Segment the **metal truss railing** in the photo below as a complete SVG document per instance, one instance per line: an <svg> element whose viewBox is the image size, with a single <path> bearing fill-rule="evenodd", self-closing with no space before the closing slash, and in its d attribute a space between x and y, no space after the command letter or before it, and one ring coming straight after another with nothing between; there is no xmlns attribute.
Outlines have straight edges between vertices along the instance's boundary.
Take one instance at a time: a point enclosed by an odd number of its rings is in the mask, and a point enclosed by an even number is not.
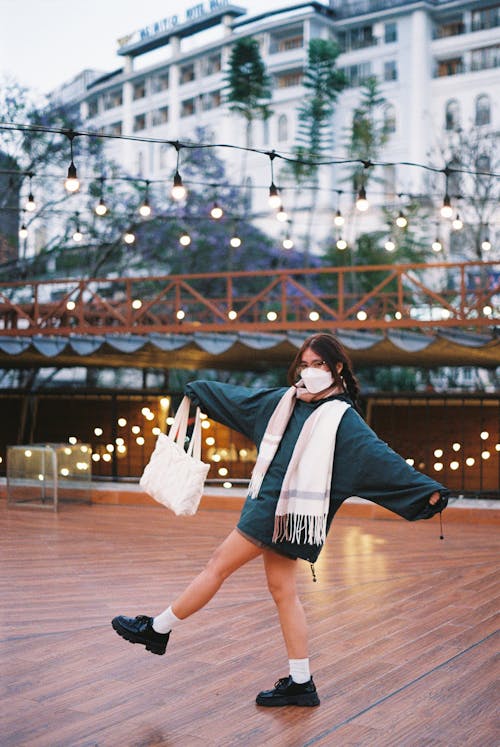
<svg viewBox="0 0 500 747"><path fill-rule="evenodd" d="M214 272L169 276L70 279L0 282L0 332L1 336L133 333L194 331L203 332L310 330L316 328L355 329L418 329L446 327L480 330L500 322L500 264L493 262L434 263L418 264L290 269L248 272Z"/></svg>

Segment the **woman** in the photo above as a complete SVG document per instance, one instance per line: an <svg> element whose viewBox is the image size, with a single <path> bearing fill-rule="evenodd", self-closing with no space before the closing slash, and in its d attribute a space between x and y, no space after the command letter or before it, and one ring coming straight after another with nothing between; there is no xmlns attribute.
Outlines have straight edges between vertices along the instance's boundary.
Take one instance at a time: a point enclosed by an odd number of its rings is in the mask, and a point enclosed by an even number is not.
<svg viewBox="0 0 500 747"><path fill-rule="evenodd" d="M290 388L252 390L246 387L203 381L187 384L186 394L212 418L244 434L260 447L244 506L237 526L215 551L205 568L172 603L165 611L156 616L115 617L112 624L117 633L132 643L140 643L154 653L163 655L172 629L208 603L227 577L250 560L262 555L269 589L276 605L289 662L289 676L280 678L272 689L260 692L255 702L262 706L317 706L320 702L309 668L306 618L296 588L296 560L300 558L310 562L314 581L314 567L334 515L344 500L353 495L369 499L410 520L429 518L447 506L447 489L430 478L416 471L379 439L364 421L357 410L358 387L347 352L333 335L320 333L306 339L289 369Z"/></svg>

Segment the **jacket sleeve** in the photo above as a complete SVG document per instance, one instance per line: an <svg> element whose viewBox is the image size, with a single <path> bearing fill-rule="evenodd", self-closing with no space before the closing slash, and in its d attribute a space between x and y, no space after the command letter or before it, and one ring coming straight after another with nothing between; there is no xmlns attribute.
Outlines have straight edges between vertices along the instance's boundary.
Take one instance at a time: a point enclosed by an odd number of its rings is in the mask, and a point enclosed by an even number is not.
<svg viewBox="0 0 500 747"><path fill-rule="evenodd" d="M335 498L340 501L352 496L364 498L384 507L410 521L432 517L436 513L442 510L447 504L448 489L438 482L413 468L374 433L358 414L351 409L346 413L339 426L334 461L333 484ZM436 505L431 506L428 501L430 497L437 490L442 498Z"/></svg>
<svg viewBox="0 0 500 747"><path fill-rule="evenodd" d="M247 387L211 381L202 380L189 383L185 388L185 394L211 418L241 433L255 442L257 441L256 429L260 430L261 424L266 425L273 410L283 393L283 390L275 389L252 389Z"/></svg>

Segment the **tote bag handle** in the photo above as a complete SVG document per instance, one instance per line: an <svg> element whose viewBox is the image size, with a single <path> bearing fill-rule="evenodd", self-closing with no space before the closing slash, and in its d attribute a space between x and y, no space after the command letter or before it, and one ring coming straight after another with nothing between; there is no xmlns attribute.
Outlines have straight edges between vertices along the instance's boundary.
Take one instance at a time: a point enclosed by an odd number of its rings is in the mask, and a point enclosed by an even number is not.
<svg viewBox="0 0 500 747"><path fill-rule="evenodd" d="M177 411L172 425L168 434L168 437L178 444L184 450L190 407L190 398L185 395ZM201 417L200 408L196 407L195 422L189 445L187 451L188 455L199 461L201 460Z"/></svg>

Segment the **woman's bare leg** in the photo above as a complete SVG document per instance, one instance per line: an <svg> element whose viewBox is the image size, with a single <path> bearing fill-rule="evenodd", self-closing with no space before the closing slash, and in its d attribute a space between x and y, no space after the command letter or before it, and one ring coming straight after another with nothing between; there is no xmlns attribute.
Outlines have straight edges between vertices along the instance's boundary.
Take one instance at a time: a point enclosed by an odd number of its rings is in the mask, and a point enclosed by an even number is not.
<svg viewBox="0 0 500 747"><path fill-rule="evenodd" d="M183 619L202 608L216 593L226 578L243 565L262 554L262 549L242 536L237 530L233 530L215 551L205 567L201 572L171 604L172 611L179 619Z"/></svg>
<svg viewBox="0 0 500 747"><path fill-rule="evenodd" d="M282 632L289 659L306 659L308 655L308 641L306 617L296 589L297 561L278 554L270 550L264 550L263 554L268 586L277 608Z"/></svg>

